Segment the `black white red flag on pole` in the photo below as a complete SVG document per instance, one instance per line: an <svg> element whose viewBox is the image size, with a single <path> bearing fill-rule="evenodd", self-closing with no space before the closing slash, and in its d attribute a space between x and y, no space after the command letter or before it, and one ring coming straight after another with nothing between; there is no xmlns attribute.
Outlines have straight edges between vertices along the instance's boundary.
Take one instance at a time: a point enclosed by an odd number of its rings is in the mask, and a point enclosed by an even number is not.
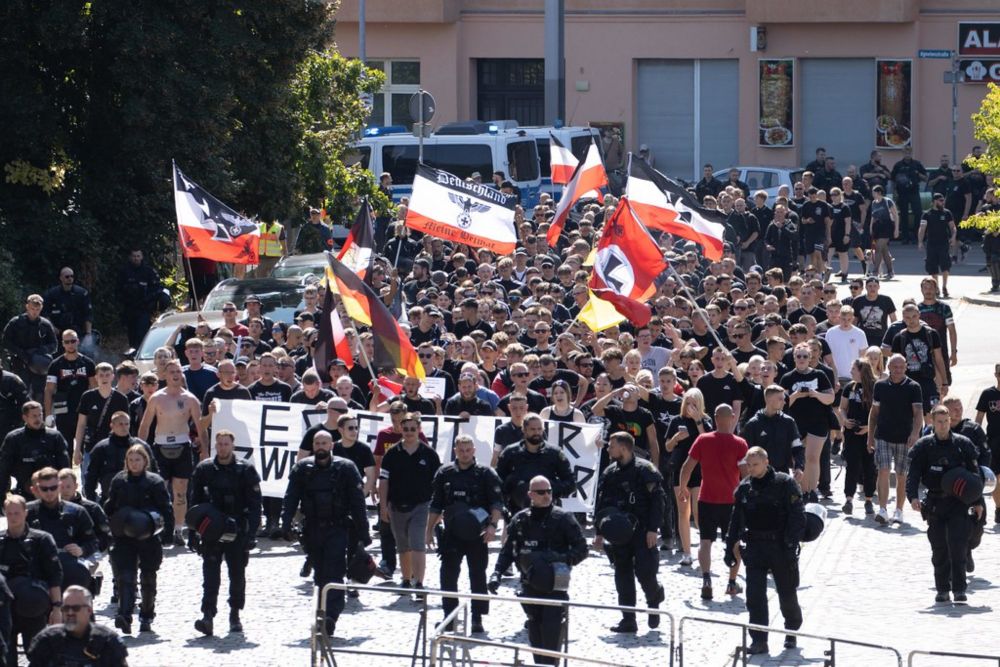
<svg viewBox="0 0 1000 667"><path fill-rule="evenodd" d="M603 202L601 188L608 185L607 175L596 144L592 140L585 157L577 166L570 181L565 185L550 227L547 234L547 242L550 247L555 247L573 207L585 194L596 192L597 199Z"/></svg>
<svg viewBox="0 0 1000 667"><path fill-rule="evenodd" d="M667 232L675 236L701 244L707 258L716 261L722 258L724 245L725 217L722 213L703 208L693 196L679 184L652 168L641 157L630 155L628 175L625 194L630 200L635 214L645 226Z"/></svg>
<svg viewBox="0 0 1000 667"><path fill-rule="evenodd" d="M366 198L357 213L346 240L337 256L338 260L349 268L366 282L370 284L370 276L375 254L374 245L373 214Z"/></svg>
<svg viewBox="0 0 1000 667"><path fill-rule="evenodd" d="M173 169L174 197L181 248L184 255L190 258L201 258L236 264L259 264L259 226L222 203L203 188L186 177L174 163Z"/></svg>

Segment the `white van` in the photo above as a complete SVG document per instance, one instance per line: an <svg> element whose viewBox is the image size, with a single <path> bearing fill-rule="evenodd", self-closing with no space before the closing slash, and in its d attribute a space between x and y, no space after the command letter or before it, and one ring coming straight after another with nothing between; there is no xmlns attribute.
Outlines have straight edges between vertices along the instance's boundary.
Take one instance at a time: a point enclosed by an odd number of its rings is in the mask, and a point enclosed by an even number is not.
<svg viewBox="0 0 1000 667"><path fill-rule="evenodd" d="M537 203L541 181L538 153L535 141L523 131L475 121L445 124L424 140L424 163L463 178L469 177L475 172L479 172L483 182L489 184L495 171L501 171L520 191L522 207L532 207ZM395 201L410 196L418 161L418 139L402 126L372 127L365 130L363 139L353 146L352 162L358 162L377 177L383 172L391 173L393 181L392 194Z"/></svg>
<svg viewBox="0 0 1000 667"><path fill-rule="evenodd" d="M577 160L582 160L585 156L589 145L592 140L596 142L603 163L604 157L600 134L596 128L578 126L566 127L526 126L520 128L526 135L535 139L541 166L541 191L550 194L556 202L560 199L563 185L553 185L551 181L550 154L550 136L554 135L563 145L569 148Z"/></svg>

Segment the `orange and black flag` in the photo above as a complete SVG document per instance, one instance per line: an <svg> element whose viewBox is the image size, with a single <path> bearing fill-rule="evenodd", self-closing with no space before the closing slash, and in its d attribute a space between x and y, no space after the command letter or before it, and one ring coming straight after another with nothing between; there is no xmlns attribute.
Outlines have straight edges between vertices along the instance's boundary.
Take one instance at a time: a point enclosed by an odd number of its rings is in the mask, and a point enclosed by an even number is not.
<svg viewBox="0 0 1000 667"><path fill-rule="evenodd" d="M360 323L370 327L374 340L374 359L371 360L377 370L381 368L395 368L402 374L424 379L425 371L409 338L378 295L355 273L347 266L335 258L332 253L327 253L329 265L327 272L329 289L339 294L348 316Z"/></svg>

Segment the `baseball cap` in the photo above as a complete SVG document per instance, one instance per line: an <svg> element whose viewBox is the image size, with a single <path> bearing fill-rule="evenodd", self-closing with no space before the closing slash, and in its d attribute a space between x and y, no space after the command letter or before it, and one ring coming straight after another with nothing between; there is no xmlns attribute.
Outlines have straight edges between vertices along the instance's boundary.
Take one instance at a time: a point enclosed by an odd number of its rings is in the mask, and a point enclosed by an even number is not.
<svg viewBox="0 0 1000 667"><path fill-rule="evenodd" d="M244 306L248 303L261 303L261 299L255 295L251 294L246 296L244 300Z"/></svg>
<svg viewBox="0 0 1000 667"><path fill-rule="evenodd" d="M248 358L246 357L239 357L233 362L237 366L241 366L239 365L247 366L248 364Z"/></svg>
<svg viewBox="0 0 1000 667"><path fill-rule="evenodd" d="M944 200L945 198L944 194L940 193L935 193L931 199L935 201L940 200Z"/></svg>

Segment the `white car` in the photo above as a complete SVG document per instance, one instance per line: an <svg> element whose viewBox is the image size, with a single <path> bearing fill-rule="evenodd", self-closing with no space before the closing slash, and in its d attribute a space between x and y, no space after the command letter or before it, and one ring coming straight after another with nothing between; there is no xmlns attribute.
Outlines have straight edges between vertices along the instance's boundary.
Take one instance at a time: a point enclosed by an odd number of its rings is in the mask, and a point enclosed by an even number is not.
<svg viewBox="0 0 1000 667"><path fill-rule="evenodd" d="M791 186L800 179L804 170L773 167L753 166L737 166L719 170L714 173L715 178L725 184L729 179L729 171L734 168L740 171L739 180L747 184L750 189L750 198L757 190L765 190L773 204L773 198L777 196L779 187L783 185Z"/></svg>

